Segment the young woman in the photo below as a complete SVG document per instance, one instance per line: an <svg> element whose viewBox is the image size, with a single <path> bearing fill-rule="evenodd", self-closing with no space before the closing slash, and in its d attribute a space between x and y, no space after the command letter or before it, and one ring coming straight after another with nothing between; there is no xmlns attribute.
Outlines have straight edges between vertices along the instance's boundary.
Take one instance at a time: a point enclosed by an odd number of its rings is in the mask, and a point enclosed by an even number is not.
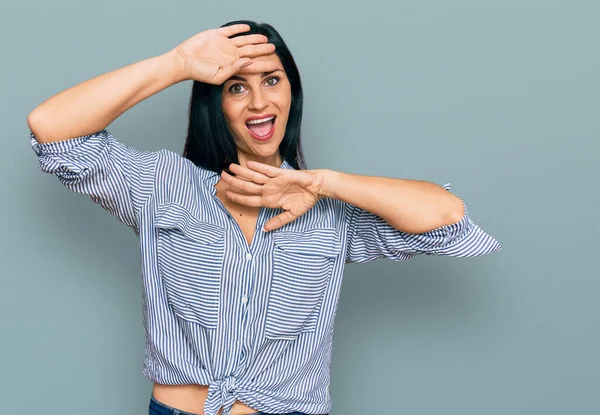
<svg viewBox="0 0 600 415"><path fill-rule="evenodd" d="M42 103L28 115L31 142L43 171L54 174L67 188L87 195L136 232L140 239L144 296L144 321L147 338L143 373L154 383L150 414L325 414L330 411L329 378L333 327L345 262L365 262L385 257L400 261L419 254L464 257L482 255L500 249L500 245L470 219L462 200L445 188L429 182L354 175L327 170L305 170L301 149L302 89L298 70L285 43L272 26L243 21L199 33L168 52L97 77L66 90ZM174 84L193 79L187 138L183 157L168 151L142 151L123 145L105 129L113 120L141 101Z"/></svg>

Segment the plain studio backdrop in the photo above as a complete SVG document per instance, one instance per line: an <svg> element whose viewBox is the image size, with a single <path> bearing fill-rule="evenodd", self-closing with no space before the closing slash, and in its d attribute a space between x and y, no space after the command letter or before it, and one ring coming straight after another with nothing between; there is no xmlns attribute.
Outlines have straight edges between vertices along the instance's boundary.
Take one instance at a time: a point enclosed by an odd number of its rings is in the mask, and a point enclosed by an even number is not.
<svg viewBox="0 0 600 415"><path fill-rule="evenodd" d="M138 244L134 233L84 196L67 191L54 177L41 173L29 144L27 113L53 94L97 75L165 52L198 32L241 18L272 23L282 34L298 62L305 93L303 141L309 168L325 168L353 173L419 179L453 185L453 191L465 200L472 218L503 245L503 251L472 259L421 257L401 263L384 260L347 266L337 315L332 366L332 415L385 414L505 415L510 414L599 414L600 286L599 256L600 108L599 3L591 1L519 0L487 1L461 0L332 2L184 1L153 3L141 0L4 2L0 14L1 69L0 236L0 410L1 414L92 415L146 413L151 385L141 374L144 346ZM109 125L109 131L126 144L150 151L165 148L181 153L187 128L187 107L192 84L190 80L171 87L136 106Z"/></svg>

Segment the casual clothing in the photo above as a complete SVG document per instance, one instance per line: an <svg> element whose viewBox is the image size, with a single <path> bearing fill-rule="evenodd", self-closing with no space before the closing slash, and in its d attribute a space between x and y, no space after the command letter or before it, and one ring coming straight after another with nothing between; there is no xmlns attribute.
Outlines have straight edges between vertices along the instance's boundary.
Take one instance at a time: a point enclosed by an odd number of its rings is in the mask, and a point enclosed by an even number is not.
<svg viewBox="0 0 600 415"><path fill-rule="evenodd" d="M210 385L204 414L215 415L221 406L226 415L235 401L239 400L259 411L276 414L298 411L308 414L324 414L330 411L329 382L333 327L345 263L370 261L385 257L401 262L419 254L464 257L483 255L499 249L500 245L469 218L467 210L460 222L421 234L409 234L396 230L374 214L338 200L325 198L296 220L274 231L262 232L263 224L283 210L262 208L258 216L257 231L249 247L239 226L215 195L220 174L201 168L171 151L145 152L121 144L106 129L93 134L55 143L38 143L31 131L31 145L38 156L41 170L55 175L69 189L87 195L136 232L140 239L144 321L147 339L143 374L152 381L164 384L195 384ZM280 168L293 169L285 160Z"/></svg>
<svg viewBox="0 0 600 415"><path fill-rule="evenodd" d="M149 415L195 415L195 414L177 409L158 401L153 397L151 397L149 407ZM254 413L250 415L255 415Z"/></svg>
<svg viewBox="0 0 600 415"><path fill-rule="evenodd" d="M156 400L154 397L151 397L149 408L149 415L195 415L195 414L183 411L176 409ZM295 412L283 414L268 414L264 412L258 411L247 415L310 415L299 412Z"/></svg>

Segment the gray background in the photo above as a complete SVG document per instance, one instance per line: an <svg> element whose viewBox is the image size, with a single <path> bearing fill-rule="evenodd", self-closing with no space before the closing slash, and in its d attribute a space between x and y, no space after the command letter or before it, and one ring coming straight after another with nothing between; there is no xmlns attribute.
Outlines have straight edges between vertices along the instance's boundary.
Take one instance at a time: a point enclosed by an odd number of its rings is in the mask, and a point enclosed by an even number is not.
<svg viewBox="0 0 600 415"><path fill-rule="evenodd" d="M97 75L164 52L198 32L241 17L269 22L279 29L297 59L306 92L304 143L309 168L328 168L352 173L422 179L442 184L449 182L467 204L473 219L502 243L504 250L485 257L466 259L422 257L403 263L380 261L347 267L335 334L332 378L333 414L600 414L596 393L600 387L599 226L598 218L600 59L597 49L600 32L598 2L541 0L388 2L372 0L351 5L347 2L181 1L157 5L141 0L92 2L36 1L2 6L0 16L1 68L0 251L0 393L2 414L144 414L151 386L141 375L143 344L139 258L135 234L85 197L68 191L54 178L39 171L28 141L27 113L55 93ZM151 97L116 120L108 129L122 142L145 149L181 151L187 125L187 105L192 82L184 82Z"/></svg>

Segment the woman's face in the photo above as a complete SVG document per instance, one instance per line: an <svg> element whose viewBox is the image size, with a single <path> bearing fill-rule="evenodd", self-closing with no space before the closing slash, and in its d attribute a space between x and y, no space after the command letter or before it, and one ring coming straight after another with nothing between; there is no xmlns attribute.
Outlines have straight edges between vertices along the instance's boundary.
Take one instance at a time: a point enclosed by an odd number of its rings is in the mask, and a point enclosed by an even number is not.
<svg viewBox="0 0 600 415"><path fill-rule="evenodd" d="M255 73L251 72L252 65L242 70L223 84L223 96L222 103L224 115L229 128L234 137L240 163L245 164L245 160L255 160L278 167L282 164L278 149L285 133L291 104L291 86L278 56L274 53L269 55L253 58L257 61L267 61L277 63L277 70L267 73Z"/></svg>

